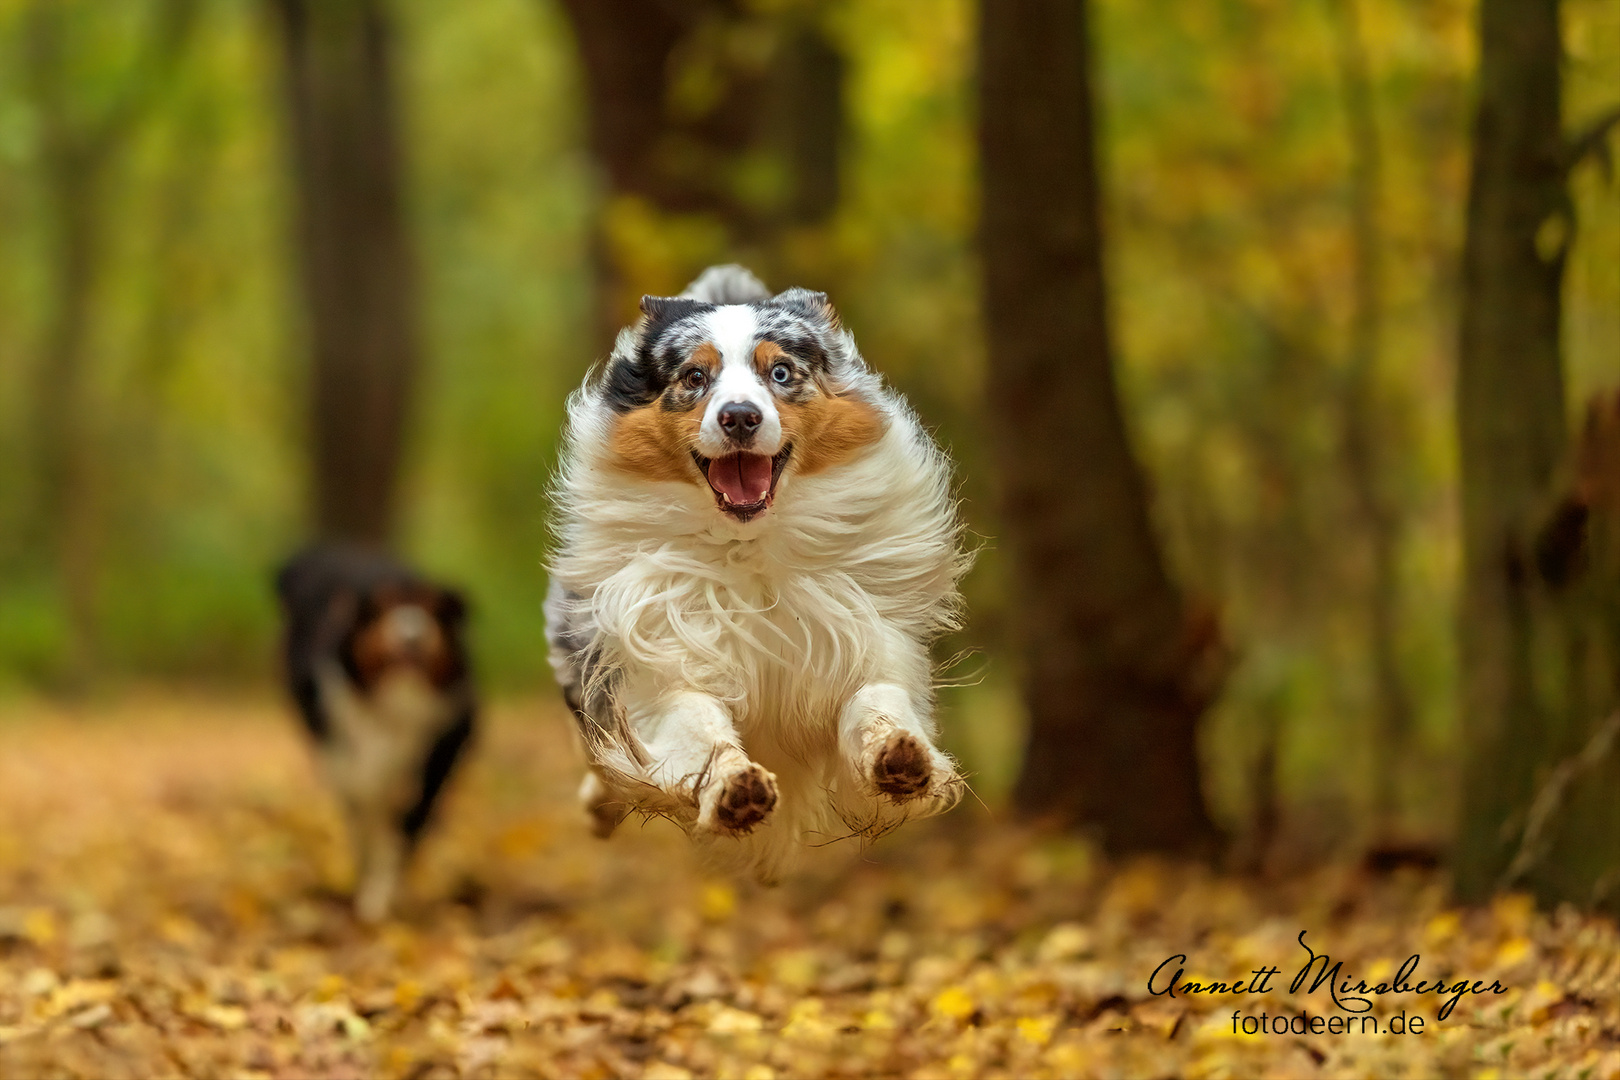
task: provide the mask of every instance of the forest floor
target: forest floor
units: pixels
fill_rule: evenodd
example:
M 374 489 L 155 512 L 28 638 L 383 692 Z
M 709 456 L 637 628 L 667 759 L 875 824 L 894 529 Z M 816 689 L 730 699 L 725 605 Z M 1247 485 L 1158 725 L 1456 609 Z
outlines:
M 1376 876 L 1349 867 L 1266 883 L 1153 860 L 1109 866 L 1081 842 L 1020 832 L 971 801 L 940 822 L 914 825 L 862 851 L 850 841 L 817 852 L 803 875 L 768 891 L 705 873 L 670 823 L 629 824 L 608 844 L 590 839 L 571 800 L 578 768 L 562 714 L 548 701 L 499 705 L 427 848 L 400 918 L 373 931 L 354 923 L 342 898 L 347 871 L 335 817 L 287 715 L 277 704 L 153 696 L 73 710 L 41 705 L 0 705 L 0 1076 L 497 1077 L 1144 1076 L 1493 1076 L 1620 1077 L 1620 938 L 1611 922 L 1537 913 L 1518 896 L 1475 911 L 1447 908 L 1440 879 L 1412 871 Z M 1336 1009 L 1326 986 L 1290 995 L 1287 984 L 1306 959 L 1300 931 L 1354 980 L 1388 981 L 1409 954 L 1422 953 L 1417 979 L 1498 981 L 1506 993 L 1462 997 L 1444 1021 L 1434 994 L 1382 994 L 1366 1015 Z M 1189 979 L 1247 979 L 1252 969 L 1278 968 L 1267 994 L 1149 994 L 1154 968 L 1180 953 Z M 1159 973 L 1161 990 L 1181 961 Z

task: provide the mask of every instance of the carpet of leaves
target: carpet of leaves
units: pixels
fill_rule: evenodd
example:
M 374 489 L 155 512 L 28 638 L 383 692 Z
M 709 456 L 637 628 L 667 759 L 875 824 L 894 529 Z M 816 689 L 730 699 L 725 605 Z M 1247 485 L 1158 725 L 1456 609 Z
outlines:
M 1493 1076 L 1620 1078 L 1620 941 L 1611 922 L 1535 911 L 1518 896 L 1475 911 L 1447 908 L 1440 879 L 1411 871 L 1377 877 L 1351 867 L 1266 883 L 1153 860 L 1109 866 L 1081 842 L 1018 831 L 971 802 L 941 822 L 916 825 L 863 850 L 850 841 L 817 851 L 802 876 L 769 891 L 706 873 L 671 824 L 628 825 L 608 844 L 590 839 L 571 799 L 578 769 L 563 717 L 548 701 L 494 707 L 476 757 L 452 794 L 397 919 L 375 930 L 355 924 L 342 897 L 347 868 L 334 812 L 284 711 L 276 705 L 156 696 L 89 707 L 0 705 L 0 1076 L 436 1077 L 441 1076 L 680 1077 Z M 1231 1015 L 1334 1014 L 1325 995 L 1287 995 L 1300 929 L 1357 977 L 1384 978 L 1410 953 L 1422 952 L 1422 974 L 1499 978 L 1509 993 L 1464 1000 L 1444 1023 L 1435 999 L 1381 997 L 1374 1013 L 1426 1016 L 1423 1034 L 1242 1035 Z M 1188 953 L 1188 976 L 1231 979 L 1268 964 L 1286 972 L 1268 996 L 1150 996 L 1148 973 L 1170 954 Z

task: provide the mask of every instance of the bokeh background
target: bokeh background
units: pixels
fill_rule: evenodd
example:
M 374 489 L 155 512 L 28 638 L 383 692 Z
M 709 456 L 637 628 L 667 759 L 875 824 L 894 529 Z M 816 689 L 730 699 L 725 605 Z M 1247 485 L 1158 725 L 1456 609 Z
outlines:
M 1449 830 L 1458 747 L 1455 609 L 1460 553 L 1452 393 L 1476 42 L 1474 5 L 1463 0 L 1101 0 L 1092 7 L 1108 264 L 1123 404 L 1174 576 L 1219 611 L 1236 663 L 1201 738 L 1214 814 L 1240 834 L 1251 820 L 1263 764 L 1291 835 L 1322 851 L 1364 841 L 1375 802 L 1392 800 L 1395 833 L 1434 838 Z M 474 596 L 478 666 L 496 694 L 549 691 L 542 636 L 547 499 L 565 398 L 642 292 L 672 294 L 708 262 L 744 260 L 777 286 L 827 289 L 868 356 L 913 402 L 957 460 L 966 515 L 983 548 L 968 584 L 971 626 L 945 650 L 967 653 L 941 703 L 946 737 L 990 803 L 1004 797 L 1016 769 L 1023 723 L 1004 648 L 1010 622 L 986 436 L 991 429 L 976 247 L 974 7 L 963 0 L 752 0 L 731 32 L 694 39 L 670 61 L 677 104 L 699 119 L 715 106 L 715 64 L 768 65 L 791 34 L 812 35 L 818 69 L 834 82 L 812 152 L 826 183 L 786 213 L 782 157 L 770 145 L 705 164 L 740 216 L 711 206 L 672 211 L 614 181 L 589 133 L 586 84 L 569 12 L 552 0 L 397 0 L 389 5 L 408 231 L 417 261 L 421 366 L 405 439 L 397 542 L 405 554 Z M 177 16 L 170 0 L 0 0 L 0 709 L 29 695 L 112 695 L 138 684 L 181 682 L 269 693 L 275 672 L 271 568 L 311 532 L 308 326 L 297 281 L 294 162 L 287 147 L 278 35 L 268 3 L 204 0 Z M 1565 281 L 1564 351 L 1571 411 L 1620 375 L 1620 197 L 1597 161 L 1574 172 L 1575 237 Z M 1580 119 L 1608 106 L 1620 81 L 1620 3 L 1563 0 L 1565 116 Z M 1358 177 L 1372 173 L 1382 286 L 1371 366 L 1352 355 Z M 1369 733 L 1381 708 L 1405 710 L 1414 733 L 1393 769 Z M 1376 408 L 1356 412 L 1351 384 L 1363 378 Z M 69 446 L 74 468 L 50 468 L 50 446 Z M 61 369 L 64 318 L 79 338 Z

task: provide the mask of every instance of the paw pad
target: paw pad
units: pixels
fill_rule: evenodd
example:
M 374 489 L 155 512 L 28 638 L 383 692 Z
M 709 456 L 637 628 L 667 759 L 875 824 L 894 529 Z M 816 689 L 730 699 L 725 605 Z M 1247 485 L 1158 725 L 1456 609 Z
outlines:
M 933 768 L 927 749 L 917 738 L 907 732 L 894 732 L 878 752 L 873 767 L 873 782 L 879 791 L 898 799 L 915 797 L 926 791 L 930 784 Z
M 776 807 L 777 793 L 774 781 L 761 767 L 755 765 L 728 778 L 720 793 L 716 808 L 716 821 L 724 830 L 738 834 L 747 834 Z

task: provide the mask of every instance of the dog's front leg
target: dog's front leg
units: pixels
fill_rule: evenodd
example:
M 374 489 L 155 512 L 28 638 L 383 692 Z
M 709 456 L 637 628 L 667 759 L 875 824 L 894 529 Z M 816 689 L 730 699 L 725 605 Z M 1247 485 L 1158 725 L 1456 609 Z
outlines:
M 355 864 L 354 910 L 360 921 L 369 924 L 381 923 L 389 915 L 408 855 L 408 841 L 393 815 L 376 800 L 357 801 L 349 806 L 347 814 Z
M 846 767 L 866 793 L 889 803 L 906 806 L 907 816 L 926 816 L 950 809 L 961 797 L 963 783 L 949 756 L 933 746 L 933 728 L 925 713 L 902 686 L 886 683 L 871 683 L 858 690 L 845 705 L 839 721 L 839 745 Z
M 750 760 L 741 747 L 732 718 L 721 700 L 705 693 L 687 691 L 663 696 L 648 709 L 632 711 L 632 724 L 652 763 L 647 767 L 653 784 L 677 798 L 694 798 L 697 805 L 696 831 L 723 835 L 746 835 L 765 820 L 777 804 L 776 776 Z

